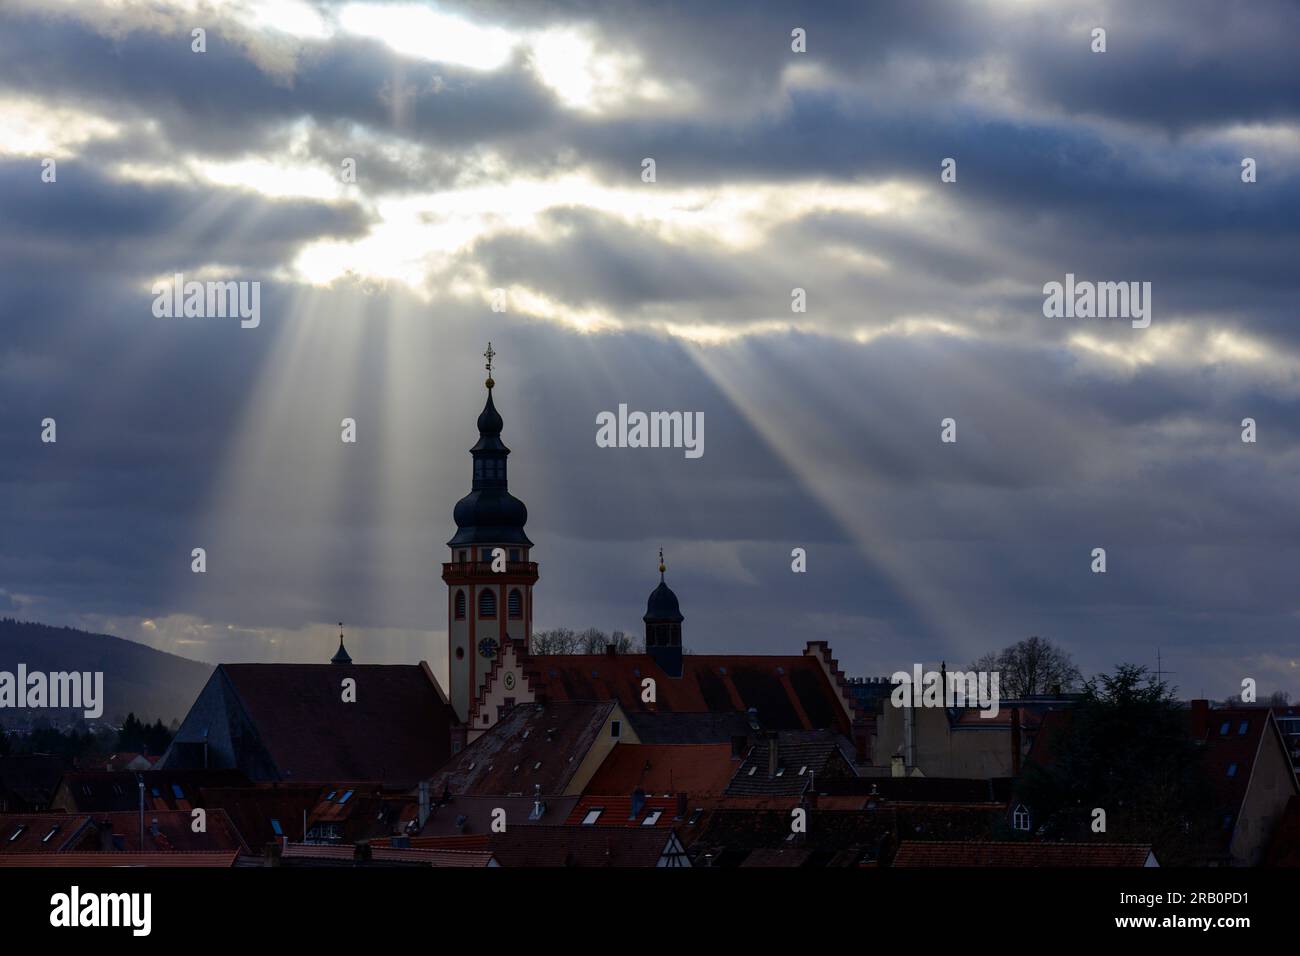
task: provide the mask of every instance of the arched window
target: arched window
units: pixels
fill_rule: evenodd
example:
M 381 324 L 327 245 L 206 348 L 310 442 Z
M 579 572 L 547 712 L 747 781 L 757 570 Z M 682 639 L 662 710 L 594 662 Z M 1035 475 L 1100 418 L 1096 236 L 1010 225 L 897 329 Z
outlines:
M 454 599 L 454 618 L 457 620 L 464 620 L 466 613 L 466 599 L 464 590 L 457 590 Z
M 489 589 L 484 589 L 480 595 L 478 605 L 480 618 L 491 619 L 496 617 L 496 599 L 495 592 Z
M 510 619 L 516 620 L 522 618 L 522 597 L 519 589 L 511 589 L 508 595 L 508 615 Z
M 1013 814 L 1013 829 L 1026 831 L 1030 830 L 1030 815 L 1027 809 L 1023 804 L 1018 804 Z

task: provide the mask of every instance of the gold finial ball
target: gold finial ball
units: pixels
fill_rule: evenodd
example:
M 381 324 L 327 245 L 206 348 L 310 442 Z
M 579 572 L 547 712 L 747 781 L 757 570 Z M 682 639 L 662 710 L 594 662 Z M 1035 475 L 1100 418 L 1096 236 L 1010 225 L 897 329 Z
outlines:
M 488 389 L 492 389 L 495 383 L 493 378 L 489 376 L 486 380 L 485 384 Z
M 661 562 L 659 565 L 659 570 L 661 574 L 665 572 L 666 572 L 666 568 L 665 564 Z

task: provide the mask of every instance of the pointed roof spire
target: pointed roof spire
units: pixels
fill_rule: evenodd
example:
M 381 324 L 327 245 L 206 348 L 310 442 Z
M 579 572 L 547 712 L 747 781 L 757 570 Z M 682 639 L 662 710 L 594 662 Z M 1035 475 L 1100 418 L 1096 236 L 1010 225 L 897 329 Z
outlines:
M 677 597 L 667 584 L 664 578 L 666 568 L 661 547 L 659 554 L 659 569 L 661 577 L 660 583 L 651 594 L 647 603 L 647 610 L 643 620 L 649 622 L 666 622 L 679 623 L 684 619 L 681 613 Z
M 340 631 L 339 638 L 339 649 L 331 659 L 331 664 L 351 664 L 352 660 L 345 649 L 343 641 L 342 622 L 339 622 Z

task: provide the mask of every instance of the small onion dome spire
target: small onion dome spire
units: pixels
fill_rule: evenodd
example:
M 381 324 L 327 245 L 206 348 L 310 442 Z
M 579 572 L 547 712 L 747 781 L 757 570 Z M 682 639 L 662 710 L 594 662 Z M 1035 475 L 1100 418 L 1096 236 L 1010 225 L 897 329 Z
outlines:
M 339 622 L 340 631 L 339 640 L 339 649 L 331 659 L 331 664 L 351 664 L 352 660 L 345 649 L 343 641 L 342 622 Z
M 677 596 L 666 583 L 664 576 L 666 569 L 661 550 L 659 568 L 661 576 L 660 584 L 656 587 L 647 600 L 647 609 L 643 619 L 646 623 L 671 623 L 679 625 L 685 619 L 681 613 Z

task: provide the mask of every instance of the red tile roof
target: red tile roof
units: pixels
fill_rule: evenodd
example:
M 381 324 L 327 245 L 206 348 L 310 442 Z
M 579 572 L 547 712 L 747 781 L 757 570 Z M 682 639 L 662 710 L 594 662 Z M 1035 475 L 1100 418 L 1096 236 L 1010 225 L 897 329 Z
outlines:
M 139 813 L 121 811 L 87 814 L 91 824 L 82 834 L 76 845 L 68 849 L 93 850 L 98 848 L 98 827 L 102 821 L 108 821 L 116 845 L 123 851 L 231 851 L 248 852 L 248 848 L 224 809 L 206 809 L 206 832 L 196 833 L 193 829 L 193 818 L 190 811 L 162 811 L 146 812 L 144 819 L 144 845 L 140 843 Z
M 780 731 L 775 734 L 777 772 L 769 774 L 772 738 L 758 739 L 735 772 L 725 792 L 729 795 L 796 795 L 802 793 L 818 780 L 829 783 L 834 779 L 857 779 L 846 753 L 852 753 L 851 744 L 832 730 L 811 731 Z
M 0 756 L 0 811 L 7 812 L 46 809 L 64 772 L 73 767 L 72 759 L 63 755 L 41 754 L 11 755 Z
M 374 780 L 410 785 L 433 774 L 450 753 L 450 729 L 455 717 L 423 667 L 412 665 L 261 664 L 227 664 L 220 667 L 255 726 L 258 736 L 286 782 L 349 780 Z M 344 703 L 341 692 L 342 678 L 356 679 L 356 702 Z
M 508 828 L 506 832 L 444 837 L 412 837 L 412 848 L 467 850 L 490 849 L 500 866 L 654 867 L 674 833 L 661 827 L 631 828 L 606 828 L 534 825 Z M 372 847 L 380 846 L 385 841 L 372 841 Z
M 0 815 L 0 855 L 11 853 L 54 853 L 62 849 L 88 825 L 90 819 L 87 814 L 47 813 L 11 813 Z
M 145 813 L 144 846 L 140 841 L 139 814 L 130 812 L 86 813 L 0 814 L 0 855 L 37 853 L 51 855 L 72 852 L 143 852 L 148 853 L 185 851 L 208 852 L 247 852 L 247 847 L 225 812 L 219 809 L 208 809 L 206 813 L 206 833 L 193 832 L 191 812 L 182 811 L 160 811 Z
M 612 750 L 585 788 L 585 795 L 629 795 L 639 787 L 649 794 L 673 794 L 685 792 L 691 795 L 722 793 L 740 762 L 732 757 L 730 744 L 662 744 L 658 745 L 619 743 Z
M 1200 716 L 1206 722 L 1204 740 L 1206 746 L 1204 764 L 1220 818 L 1216 833 L 1225 852 L 1231 844 L 1258 756 L 1264 747 L 1276 747 L 1278 758 L 1290 766 L 1290 756 L 1275 720 L 1268 707 L 1242 707 L 1209 710 Z
M 0 855 L 0 867 L 224 867 L 233 867 L 239 855 L 236 851 L 221 852 L 74 852 L 54 854 L 31 853 Z
M 678 802 L 675 797 L 650 796 L 645 798 L 643 807 L 633 817 L 632 810 L 633 802 L 631 796 L 584 796 L 570 814 L 565 823 L 571 826 L 581 826 L 588 812 L 600 808 L 602 812 L 591 826 L 610 827 L 669 827 L 683 823 L 677 818 Z M 655 824 L 645 823 L 657 811 L 659 815 Z M 692 809 L 688 803 L 687 812 L 688 817 Z
M 230 769 L 210 769 L 206 770 L 147 770 L 139 773 L 132 771 L 70 771 L 65 773 L 54 796 L 55 804 L 61 809 L 71 812 L 133 811 L 138 809 L 140 795 L 137 782 L 143 778 L 146 811 L 185 810 L 204 805 L 199 798 L 199 788 L 206 785 L 219 786 L 247 786 L 251 783 L 241 771 Z
M 616 705 L 615 701 L 527 703 L 516 706 L 490 729 L 449 761 L 431 780 L 432 799 L 439 801 L 447 790 L 454 795 L 532 795 L 537 785 L 545 796 L 562 794 Z
M 230 817 L 234 825 L 252 851 L 259 852 L 269 842 L 278 842 L 282 837 L 303 838 L 303 812 L 310 812 L 320 798 L 320 789 L 314 785 L 296 785 L 273 784 L 262 786 L 232 787 L 202 787 L 199 791 L 201 806 L 223 809 Z M 276 834 L 273 821 L 279 823 L 281 832 Z
M 491 834 L 486 832 L 455 835 L 416 836 L 408 838 L 411 848 L 428 849 L 475 850 L 488 848 L 491 844 Z M 372 848 L 391 846 L 391 839 L 386 837 L 369 841 Z
M 1150 844 L 989 842 L 965 841 L 903 841 L 897 850 L 892 865 L 896 867 L 966 867 L 989 866 L 1013 867 L 1144 867 L 1151 853 Z
M 460 794 L 454 796 L 449 803 L 435 803 L 420 836 L 452 836 L 489 832 L 495 810 L 505 810 L 508 826 L 564 823 L 579 800 L 577 796 L 546 795 L 543 799 L 543 810 L 540 820 L 530 819 L 534 809 L 534 798 L 525 796 L 477 796 Z M 435 794 L 435 800 L 441 795 Z
M 774 656 L 686 655 L 683 659 L 683 674 L 679 679 L 668 676 L 649 655 L 547 655 L 528 658 L 528 677 L 534 689 L 552 700 L 618 700 L 627 711 L 682 712 L 713 712 L 757 710 L 760 722 L 767 729 L 804 729 L 833 728 L 848 734 L 851 723 L 819 660 L 809 655 Z M 642 701 L 642 679 L 649 677 L 656 681 L 656 699 L 653 704 Z
M 468 850 L 421 848 L 396 848 L 371 844 L 370 859 L 376 863 L 419 865 L 435 867 L 487 867 L 494 857 L 490 850 Z M 299 860 L 311 860 L 344 863 L 356 862 L 356 848 L 352 845 L 320 845 L 289 843 L 282 850 L 282 859 L 290 861 Z

